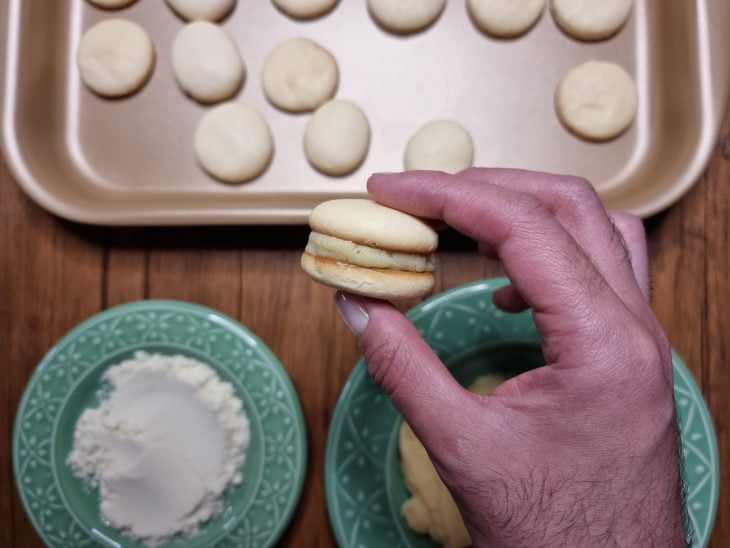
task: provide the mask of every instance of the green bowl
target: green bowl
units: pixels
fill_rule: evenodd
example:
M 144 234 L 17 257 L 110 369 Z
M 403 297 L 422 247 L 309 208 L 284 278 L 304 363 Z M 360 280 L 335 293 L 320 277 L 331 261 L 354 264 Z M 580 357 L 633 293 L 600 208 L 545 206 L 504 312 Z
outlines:
M 325 486 L 330 522 L 338 543 L 342 548 L 377 547 L 436 547 L 428 537 L 411 532 L 400 514 L 400 507 L 408 497 L 400 469 L 398 451 L 398 432 L 402 419 L 388 398 L 371 379 L 361 358 L 350 376 L 338 401 L 328 435 L 325 462 Z M 467 284 L 435 296 L 412 309 L 407 315 L 461 384 L 468 385 L 485 372 L 515 374 L 544 364 L 537 332 L 529 312 L 508 314 L 492 306 L 492 292 L 509 282 L 503 278 Z M 719 463 L 717 443 L 709 412 L 700 392 L 679 356 L 673 354 L 675 394 L 680 424 L 685 477 L 687 484 L 687 510 L 694 531 L 693 546 L 707 545 L 717 510 L 719 487 Z
M 243 403 L 251 424 L 251 439 L 241 471 L 245 481 L 225 492 L 223 511 L 203 525 L 195 535 L 174 540 L 167 545 L 176 547 L 233 546 L 272 546 L 287 526 L 300 496 L 306 469 L 306 436 L 302 412 L 296 393 L 285 371 L 264 343 L 234 320 L 205 307 L 175 301 L 142 301 L 110 309 L 87 320 L 61 339 L 42 360 L 26 387 L 17 414 L 13 438 L 13 459 L 15 480 L 26 512 L 44 542 L 52 547 L 109 546 L 142 546 L 108 525 L 101 518 L 98 491 L 77 478 L 65 464 L 72 447 L 75 424 L 85 408 L 98 406 L 107 388 L 100 378 L 108 368 L 127 359 L 140 350 L 171 355 L 180 354 L 203 361 L 213 367 L 222 379 L 232 384 Z

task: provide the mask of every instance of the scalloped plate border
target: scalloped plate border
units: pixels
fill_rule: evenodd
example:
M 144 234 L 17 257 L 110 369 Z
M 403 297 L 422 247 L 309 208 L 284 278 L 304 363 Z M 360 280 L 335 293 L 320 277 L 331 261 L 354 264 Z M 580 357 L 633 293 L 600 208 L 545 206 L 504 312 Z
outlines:
M 247 328 L 224 314 L 200 305 L 179 301 L 149 300 L 127 303 L 96 314 L 69 331 L 47 352 L 28 381 L 19 405 L 14 425 L 12 453 L 15 482 L 25 511 L 41 539 L 49 546 L 92 546 L 103 540 L 79 522 L 73 509 L 67 507 L 54 467 L 54 438 L 58 427 L 57 420 L 69 391 L 63 390 L 40 404 L 35 398 L 45 398 L 41 387 L 46 375 L 68 376 L 68 386 L 72 387 L 90 371 L 98 366 L 112 353 L 162 344 L 210 356 L 211 361 L 222 367 L 236 379 L 239 389 L 243 386 L 244 366 L 248 372 L 259 371 L 269 384 L 265 401 L 254 403 L 256 421 L 269 417 L 268 399 L 289 411 L 292 420 L 282 419 L 290 431 L 279 440 L 266 433 L 262 450 L 262 477 L 266 467 L 275 456 L 288 459 L 291 472 L 288 487 L 269 485 L 259 477 L 253 500 L 249 501 L 246 512 L 227 521 L 213 542 L 217 546 L 251 544 L 258 546 L 273 546 L 286 529 L 298 504 L 306 476 L 307 462 L 306 430 L 301 406 L 295 389 L 285 369 L 267 346 Z M 166 320 L 191 321 L 191 334 L 187 341 L 174 340 L 165 329 Z M 25 436 L 26 421 L 37 418 L 47 422 L 48 437 L 32 440 Z M 28 466 L 35 470 L 47 468 L 43 487 L 24 480 Z M 122 342 L 120 324 L 133 316 L 139 323 L 129 340 Z M 90 336 L 98 350 L 88 362 L 81 358 Z M 214 345 L 234 346 L 227 359 L 212 355 Z M 56 531 L 49 525 L 54 518 L 68 524 L 68 529 Z M 173 541 L 174 546 L 197 544 L 194 537 Z M 194 326 L 200 326 L 202 334 L 194 334 Z

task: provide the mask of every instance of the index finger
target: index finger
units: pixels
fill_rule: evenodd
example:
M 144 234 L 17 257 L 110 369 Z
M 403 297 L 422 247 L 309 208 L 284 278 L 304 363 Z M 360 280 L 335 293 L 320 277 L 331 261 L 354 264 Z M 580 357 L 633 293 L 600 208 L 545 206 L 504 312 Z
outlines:
M 412 171 L 400 174 L 373 175 L 368 182 L 368 189 L 378 202 L 427 219 L 441 219 L 454 228 L 493 249 L 498 256 L 515 288 L 533 310 L 535 321 L 542 336 L 548 361 L 555 358 L 551 349 L 564 348 L 564 337 L 583 336 L 582 344 L 593 353 L 595 348 L 608 347 L 606 337 L 612 333 L 620 340 L 625 338 L 625 326 L 634 318 L 579 245 L 535 196 L 488 183 L 465 180 L 440 172 Z M 606 330 L 605 322 L 614 322 L 615 329 Z M 602 337 L 600 346 L 596 344 L 595 337 Z

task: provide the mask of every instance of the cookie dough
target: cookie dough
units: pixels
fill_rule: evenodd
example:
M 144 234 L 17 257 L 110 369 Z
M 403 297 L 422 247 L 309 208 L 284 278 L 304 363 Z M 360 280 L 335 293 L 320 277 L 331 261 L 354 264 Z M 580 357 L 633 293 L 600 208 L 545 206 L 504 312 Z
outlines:
M 172 52 L 172 66 L 178 84 L 190 96 L 203 103 L 211 103 L 228 99 L 238 91 L 244 80 L 245 68 L 234 42 L 220 26 L 206 21 L 198 21 L 187 24 L 180 30 L 174 42 Z
M 139 25 L 131 21 L 123 19 L 106 19 L 88 29 L 81 38 L 77 53 L 77 61 L 82 81 L 93 91 L 102 96 L 117 97 L 128 95 L 140 89 L 145 83 L 152 72 L 155 62 L 155 51 L 154 46 L 146 31 Z
M 436 121 L 425 126 L 413 135 L 407 145 L 404 160 L 405 170 L 433 170 L 442 171 L 453 174 L 472 166 L 473 158 L 473 144 L 469 133 L 459 125 L 450 121 Z
M 98 7 L 105 9 L 119 9 L 127 6 L 131 4 L 137 0 L 87 0 L 92 4 Z
M 179 16 L 184 19 L 189 21 L 200 20 L 217 21 L 223 18 L 231 12 L 236 4 L 236 0 L 166 0 L 171 9 Z
M 309 19 L 318 17 L 330 11 L 337 4 L 338 0 L 273 0 L 274 4 L 284 13 L 292 18 L 301 19 Z
M 370 138 L 370 129 L 368 121 L 361 109 L 352 103 L 344 100 L 333 100 L 321 106 L 314 114 L 307 125 L 304 136 L 304 148 L 308 160 L 315 168 L 329 175 L 344 175 L 353 171 L 361 164 L 367 154 Z
M 226 103 L 207 112 L 200 121 L 194 136 L 194 147 L 196 156 L 200 164 L 208 173 L 224 182 L 235 183 L 251 180 L 261 174 L 267 167 L 273 154 L 273 139 L 267 123 L 259 113 L 239 103 Z
M 339 71 L 334 57 L 326 50 L 309 39 L 297 38 L 282 43 L 273 49 L 265 63 L 263 73 L 264 92 L 271 103 L 281 109 L 292 112 L 301 112 L 312 111 L 334 96 L 339 81 Z
M 391 32 L 402 34 L 413 33 L 424 29 L 433 23 L 439 16 L 443 10 L 446 0 L 368 0 L 368 7 L 371 15 L 380 26 Z
M 541 16 L 544 10 L 545 0 L 468 0 L 468 10 L 473 21 L 483 31 L 494 36 L 508 38 L 519 36 L 529 30 Z
M 402 505 L 401 512 L 409 527 L 417 533 L 427 534 L 445 547 L 456 548 L 471 546 L 471 540 L 460 513 L 450 493 L 438 475 L 425 449 L 407 423 L 403 422 L 399 434 L 399 446 L 402 470 L 406 487 L 412 496 Z M 477 379 L 469 388 L 473 392 L 483 395 L 487 395 L 506 378 L 496 375 L 485 375 Z
M 557 114 L 564 125 L 579 136 L 587 139 L 599 141 L 612 139 L 627 129 L 634 120 L 637 109 L 637 89 L 632 77 L 620 66 L 609 62 L 589 61 L 572 69 L 563 78 L 556 89 L 555 102 Z
M 633 0 L 552 0 L 551 9 L 555 20 L 565 32 L 578 39 L 585 40 L 599 40 L 607 38 L 618 32 L 627 20 L 631 11 Z

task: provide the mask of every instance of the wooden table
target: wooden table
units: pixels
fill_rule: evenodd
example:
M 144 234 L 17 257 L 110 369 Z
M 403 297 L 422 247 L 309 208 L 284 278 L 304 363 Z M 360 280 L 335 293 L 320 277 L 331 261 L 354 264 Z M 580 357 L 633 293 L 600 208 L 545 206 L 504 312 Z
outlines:
M 21 393 L 36 364 L 54 342 L 77 323 L 107 307 L 138 299 L 157 298 L 189 300 L 212 307 L 240 320 L 262 338 L 282 361 L 299 393 L 306 418 L 309 447 L 308 474 L 300 504 L 284 540 L 284 545 L 329 546 L 334 545 L 327 518 L 323 485 L 324 449 L 329 422 L 340 391 L 359 354 L 353 338 L 336 315 L 331 290 L 313 283 L 299 271 L 298 263 L 308 232 L 301 227 L 141 228 L 102 228 L 81 226 L 55 218 L 31 202 L 19 189 L 5 163 L 0 165 L 0 436 L 0 546 L 24 548 L 41 545 L 22 508 L 13 483 L 10 448 L 12 425 Z M 690 193 L 668 211 L 647 222 L 653 280 L 653 305 L 673 345 L 684 358 L 702 389 L 714 417 L 723 463 L 730 453 L 730 268 L 730 116 L 706 173 Z M 472 243 L 452 233 L 443 240 L 437 290 L 498 274 L 498 265 L 478 256 Z M 713 546 L 730 546 L 730 477 L 724 473 Z

